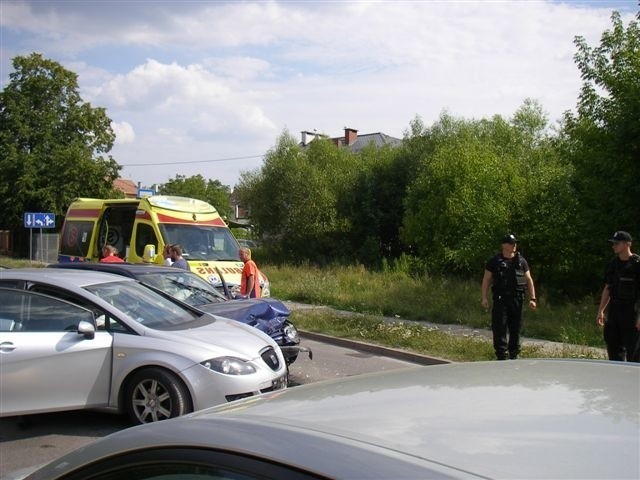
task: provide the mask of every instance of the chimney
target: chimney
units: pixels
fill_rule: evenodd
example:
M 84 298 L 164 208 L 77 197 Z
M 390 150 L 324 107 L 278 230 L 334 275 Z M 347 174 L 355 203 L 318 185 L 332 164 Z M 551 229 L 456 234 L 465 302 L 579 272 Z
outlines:
M 306 131 L 302 131 L 301 134 L 301 142 L 303 146 L 306 146 L 307 144 L 307 133 Z
M 355 129 L 345 127 L 344 129 L 345 133 L 345 145 L 349 146 L 356 142 L 357 136 L 357 130 Z

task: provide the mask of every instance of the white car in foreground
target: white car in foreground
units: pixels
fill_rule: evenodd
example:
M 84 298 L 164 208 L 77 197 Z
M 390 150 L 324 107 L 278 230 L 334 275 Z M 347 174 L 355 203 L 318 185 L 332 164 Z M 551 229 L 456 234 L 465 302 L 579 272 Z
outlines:
M 177 479 L 196 478 L 200 480 L 272 478 L 283 479 L 443 479 L 447 478 L 500 479 L 640 479 L 640 365 L 610 362 L 553 360 L 516 360 L 512 361 L 438 365 L 366 375 L 291 388 L 199 412 L 184 417 L 120 431 L 53 462 L 29 478 L 35 480 Z
M 99 272 L 53 269 L 8 269 L 0 271 L 0 416 L 7 416 L 85 408 L 126 411 L 136 423 L 154 422 L 230 401 L 286 387 L 287 369 L 280 349 L 270 337 L 258 330 L 238 322 L 207 314 L 155 291 L 132 279 Z

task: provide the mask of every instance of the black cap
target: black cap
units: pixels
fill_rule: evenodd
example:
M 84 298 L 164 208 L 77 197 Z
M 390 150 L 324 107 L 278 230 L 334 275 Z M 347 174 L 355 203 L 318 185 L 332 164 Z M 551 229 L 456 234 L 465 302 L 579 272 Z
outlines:
M 632 242 L 632 238 L 630 234 L 628 232 L 624 231 L 616 231 L 613 235 L 609 240 L 611 242 Z
M 518 241 L 514 235 L 512 234 L 508 234 L 504 236 L 501 243 L 516 244 Z

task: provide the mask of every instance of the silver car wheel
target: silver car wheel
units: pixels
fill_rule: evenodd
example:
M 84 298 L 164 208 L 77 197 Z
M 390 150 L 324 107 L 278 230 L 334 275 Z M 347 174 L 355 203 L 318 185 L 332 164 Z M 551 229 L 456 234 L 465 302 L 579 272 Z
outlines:
M 155 422 L 182 415 L 191 411 L 191 404 L 187 390 L 182 383 L 174 374 L 158 368 L 149 368 L 136 373 L 131 380 L 126 394 L 127 410 L 133 421 L 140 424 Z

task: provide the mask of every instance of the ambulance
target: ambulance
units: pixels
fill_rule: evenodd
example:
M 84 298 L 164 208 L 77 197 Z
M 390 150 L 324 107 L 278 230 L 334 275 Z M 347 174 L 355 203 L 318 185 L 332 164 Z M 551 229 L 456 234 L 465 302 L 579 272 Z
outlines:
M 183 256 L 188 262 L 191 270 L 221 290 L 224 284 L 232 294 L 238 292 L 243 264 L 238 255 L 239 246 L 231 231 L 214 207 L 203 201 L 184 197 L 155 195 L 150 197 L 131 199 L 102 199 L 80 198 L 73 201 L 67 212 L 61 233 L 58 262 L 71 262 L 99 261 L 103 245 L 108 244 L 116 247 L 125 261 L 132 263 L 150 263 L 163 264 L 164 259 L 162 254 L 165 244 L 178 244 L 182 246 Z M 262 296 L 269 296 L 269 282 L 261 273 Z

